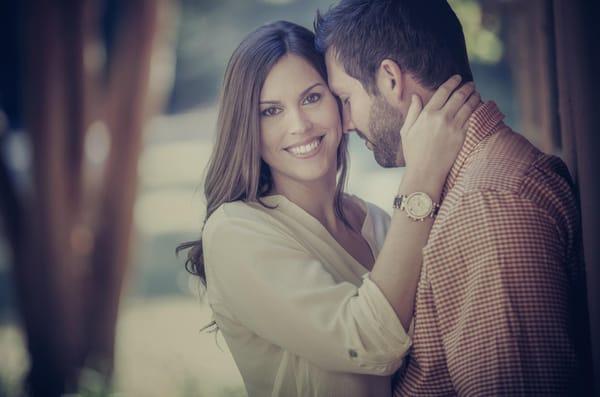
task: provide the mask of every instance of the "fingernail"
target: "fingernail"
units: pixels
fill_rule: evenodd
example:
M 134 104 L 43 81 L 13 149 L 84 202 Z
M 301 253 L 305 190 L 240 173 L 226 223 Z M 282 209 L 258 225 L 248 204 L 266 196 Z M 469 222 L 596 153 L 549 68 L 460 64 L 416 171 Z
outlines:
M 453 79 L 457 81 L 458 81 L 462 80 L 462 76 L 458 74 L 457 74 L 453 76 Z
M 412 103 L 416 102 L 417 98 L 417 97 L 414 93 L 411 97 L 411 101 Z

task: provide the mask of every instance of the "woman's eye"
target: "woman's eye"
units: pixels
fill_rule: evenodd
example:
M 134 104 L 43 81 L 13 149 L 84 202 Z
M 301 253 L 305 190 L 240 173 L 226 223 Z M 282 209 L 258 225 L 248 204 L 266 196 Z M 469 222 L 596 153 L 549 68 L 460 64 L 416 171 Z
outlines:
M 276 107 L 271 107 L 261 111 L 261 115 L 267 117 L 275 116 L 281 112 L 281 109 Z
M 309 104 L 314 103 L 320 100 L 321 98 L 321 94 L 317 93 L 314 93 L 310 94 L 304 99 L 303 104 Z

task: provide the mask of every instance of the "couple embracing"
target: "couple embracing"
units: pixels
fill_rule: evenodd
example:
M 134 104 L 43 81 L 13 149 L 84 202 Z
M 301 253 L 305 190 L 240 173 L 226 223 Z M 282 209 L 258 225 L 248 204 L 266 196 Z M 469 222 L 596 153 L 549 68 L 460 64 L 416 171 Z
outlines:
M 216 143 L 207 170 L 204 188 L 207 201 L 206 219 L 200 240 L 181 245 L 190 249 L 187 265 L 203 280 L 216 325 L 222 333 L 240 371 L 249 396 L 282 396 L 567 395 L 583 390 L 583 368 L 577 296 L 584 284 L 579 252 L 579 218 L 571 178 L 562 160 L 542 153 L 503 123 L 503 115 L 493 101 L 483 102 L 474 85 L 460 22 L 445 0 L 344 0 L 315 19 L 315 32 L 286 21 L 267 24 L 250 33 L 235 50 L 227 66 L 220 101 Z M 405 167 L 403 176 L 387 181 L 397 187 L 397 195 L 389 198 L 392 217 L 375 205 L 344 193 L 348 165 L 347 136 L 356 131 L 382 167 Z

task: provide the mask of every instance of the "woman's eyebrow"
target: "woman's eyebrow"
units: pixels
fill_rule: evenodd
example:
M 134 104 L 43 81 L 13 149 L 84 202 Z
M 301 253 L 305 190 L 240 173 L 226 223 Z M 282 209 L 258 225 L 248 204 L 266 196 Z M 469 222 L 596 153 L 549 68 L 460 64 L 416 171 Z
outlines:
M 324 86 L 324 84 L 319 82 L 317 82 L 302 91 L 299 95 L 299 97 L 303 97 L 304 96 L 310 91 L 317 86 Z M 259 101 L 259 105 L 268 104 L 281 104 L 281 102 L 279 101 L 269 100 Z
M 272 101 L 268 100 L 266 101 L 261 101 L 260 100 L 259 105 L 268 104 L 281 104 L 281 102 L 279 101 Z
M 303 97 L 304 96 L 310 91 L 317 86 L 321 85 L 322 86 L 324 85 L 318 81 L 317 83 L 313 84 L 304 90 L 300 93 L 299 97 Z

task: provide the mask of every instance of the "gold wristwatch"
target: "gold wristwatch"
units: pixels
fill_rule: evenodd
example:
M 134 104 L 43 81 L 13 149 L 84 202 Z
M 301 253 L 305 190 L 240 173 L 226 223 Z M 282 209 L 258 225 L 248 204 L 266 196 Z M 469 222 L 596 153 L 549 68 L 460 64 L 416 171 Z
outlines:
M 406 212 L 407 216 L 412 220 L 417 221 L 423 221 L 428 217 L 435 218 L 439 210 L 440 206 L 439 204 L 434 202 L 429 195 L 423 192 L 415 192 L 408 195 L 399 195 L 395 197 L 393 205 L 394 209 L 399 209 Z

